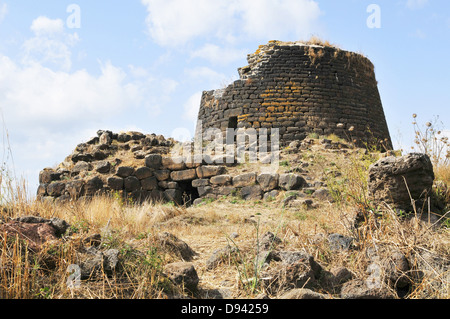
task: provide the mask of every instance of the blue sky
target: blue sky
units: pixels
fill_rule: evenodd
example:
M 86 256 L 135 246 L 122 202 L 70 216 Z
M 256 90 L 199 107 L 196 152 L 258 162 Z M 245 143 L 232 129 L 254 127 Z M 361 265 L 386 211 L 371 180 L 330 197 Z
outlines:
M 3 118 L 3 159 L 18 177 L 24 176 L 32 193 L 36 189 L 39 170 L 61 163 L 79 143 L 95 135 L 99 128 L 117 132 L 131 130 L 172 136 L 193 130 L 202 91 L 220 88 L 238 78 L 237 68 L 247 65 L 246 56 L 270 40 L 292 41 L 309 39 L 314 34 L 344 49 L 363 53 L 374 63 L 381 96 L 392 139 L 395 145 L 410 145 L 413 139 L 412 114 L 416 112 L 423 123 L 439 115 L 442 129 L 450 129 L 450 2 L 443 0 L 222 0 L 134 0 L 58 1 L 0 0 L 0 107 Z M 8 157 L 5 128 L 13 158 Z M 380 23 L 370 29 L 367 19 Z

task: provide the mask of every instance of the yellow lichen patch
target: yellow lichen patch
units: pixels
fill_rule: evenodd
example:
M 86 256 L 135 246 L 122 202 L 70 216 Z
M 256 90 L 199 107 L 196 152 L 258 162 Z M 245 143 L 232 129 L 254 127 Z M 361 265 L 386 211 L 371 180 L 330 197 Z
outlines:
M 248 116 L 249 118 L 250 114 L 245 114 L 243 115 L 239 115 L 238 118 L 238 122 L 241 122 L 248 121 Z

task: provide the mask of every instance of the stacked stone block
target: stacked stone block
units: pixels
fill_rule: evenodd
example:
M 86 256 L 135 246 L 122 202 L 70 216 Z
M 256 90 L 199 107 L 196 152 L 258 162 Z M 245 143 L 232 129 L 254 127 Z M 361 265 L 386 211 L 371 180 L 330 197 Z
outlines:
M 254 54 L 248 56 L 249 65 L 239 69 L 240 79 L 223 89 L 203 92 L 198 120 L 202 122 L 203 131 L 209 128 L 219 128 L 224 131 L 228 128 L 233 128 L 233 121 L 237 120 L 237 128 L 279 128 L 281 144 L 286 144 L 295 140 L 301 140 L 311 133 L 326 135 L 335 134 L 342 138 L 356 140 L 358 144 L 384 144 L 385 148 L 391 149 L 392 145 L 376 81 L 373 64 L 366 58 L 358 54 L 330 47 L 273 41 L 257 50 Z
M 151 135 L 136 140 L 125 138 L 110 132 L 98 131 L 100 137 L 106 134 L 111 138 L 94 138 L 77 146 L 76 150 L 56 169 L 46 168 L 40 172 L 37 197 L 44 200 L 67 201 L 93 197 L 99 195 L 119 195 L 137 202 L 149 201 L 166 202 L 171 201 L 181 205 L 187 205 L 198 203 L 207 198 L 218 198 L 224 196 L 234 196 L 247 200 L 259 200 L 269 197 L 276 197 L 279 191 L 299 190 L 308 185 L 302 176 L 293 173 L 287 174 L 265 173 L 260 174 L 253 172 L 233 176 L 229 173 L 226 165 L 187 162 L 180 157 L 173 157 L 169 151 L 173 145 L 173 141 L 166 140 L 160 136 L 157 142 L 151 142 L 155 136 Z M 124 165 L 123 159 L 132 154 L 134 158 L 129 165 Z M 100 151 L 103 156 L 93 155 Z M 126 150 L 118 155 L 119 150 Z

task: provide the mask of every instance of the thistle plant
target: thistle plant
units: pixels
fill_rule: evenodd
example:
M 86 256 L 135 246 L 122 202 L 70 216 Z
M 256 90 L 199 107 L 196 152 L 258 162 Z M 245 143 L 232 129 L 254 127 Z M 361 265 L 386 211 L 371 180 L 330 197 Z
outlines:
M 415 134 L 414 144 L 416 144 L 410 148 L 414 151 L 429 155 L 432 162 L 435 167 L 446 166 L 450 165 L 450 145 L 449 138 L 443 134 L 443 131 L 438 128 L 438 117 L 432 122 L 426 122 L 423 128 L 417 123 L 417 114 L 413 114 L 414 121 L 412 122 Z

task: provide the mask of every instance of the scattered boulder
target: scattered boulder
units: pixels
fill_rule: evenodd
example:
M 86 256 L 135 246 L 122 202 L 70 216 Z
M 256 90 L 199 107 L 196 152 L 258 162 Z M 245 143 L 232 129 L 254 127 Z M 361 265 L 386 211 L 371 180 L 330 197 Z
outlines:
M 185 261 L 190 261 L 197 255 L 195 251 L 186 243 L 178 238 L 174 235 L 167 232 L 162 232 L 157 235 L 157 239 L 161 246 L 168 249 L 180 257 Z
M 369 178 L 368 185 L 370 197 L 380 205 L 384 203 L 391 205 L 393 208 L 406 211 L 411 211 L 415 208 L 420 209 L 422 204 L 431 193 L 434 177 L 433 166 L 428 155 L 424 154 L 413 153 L 400 157 L 391 156 L 383 158 L 369 167 Z
M 17 236 L 26 242 L 29 249 L 34 252 L 40 251 L 45 243 L 50 242 L 56 242 L 66 231 L 70 225 L 66 222 L 58 218 L 46 219 L 41 217 L 29 216 L 21 217 L 5 223 L 0 224 L 0 233 L 4 233 L 10 236 Z
M 96 246 L 92 246 L 85 250 L 88 256 L 84 261 L 83 260 L 80 264 L 81 279 L 84 280 L 90 279 L 94 279 L 100 276 L 104 273 L 108 276 L 110 276 L 118 269 L 119 265 L 119 250 L 115 249 L 109 249 L 103 252 L 95 247 Z
M 193 264 L 188 262 L 178 262 L 174 263 L 167 264 L 164 268 L 164 272 L 172 282 L 176 285 L 181 286 L 186 289 L 190 291 L 196 291 L 200 280 L 199 279 L 197 272 Z
M 344 299 L 394 299 L 394 295 L 386 288 L 382 287 L 376 287 L 368 285 L 367 282 L 359 279 L 353 279 L 343 284 L 340 295 Z
M 277 263 L 268 270 L 262 272 L 262 283 L 265 290 L 271 294 L 278 294 L 284 291 L 299 288 L 310 288 L 315 283 L 316 279 L 313 269 L 308 261 L 300 260 L 292 264 L 286 265 L 282 263 Z
M 283 189 L 287 191 L 294 190 L 298 190 L 302 188 L 303 186 L 307 184 L 304 178 L 299 175 L 295 174 L 281 174 L 279 178 L 279 186 Z
M 411 282 L 411 278 L 407 275 L 411 273 L 410 264 L 406 256 L 398 249 L 387 246 L 386 247 L 380 246 L 382 247 L 370 247 L 367 251 L 367 255 L 371 263 L 368 267 L 366 272 L 370 275 L 369 278 L 379 283 L 382 283 L 396 290 L 406 288 Z
M 107 178 L 107 185 L 113 190 L 122 190 L 124 186 L 124 179 L 120 177 L 114 176 Z
M 341 266 L 339 267 L 335 267 L 331 269 L 330 273 L 331 273 L 333 277 L 332 276 L 333 285 L 341 285 L 348 281 L 352 280 L 354 278 L 354 274 L 349 270 L 345 267 Z
M 207 270 L 211 270 L 215 268 L 221 264 L 223 262 L 228 259 L 234 254 L 238 252 L 238 248 L 236 247 L 232 247 L 228 245 L 223 248 L 222 248 L 215 250 L 206 262 L 206 266 Z

